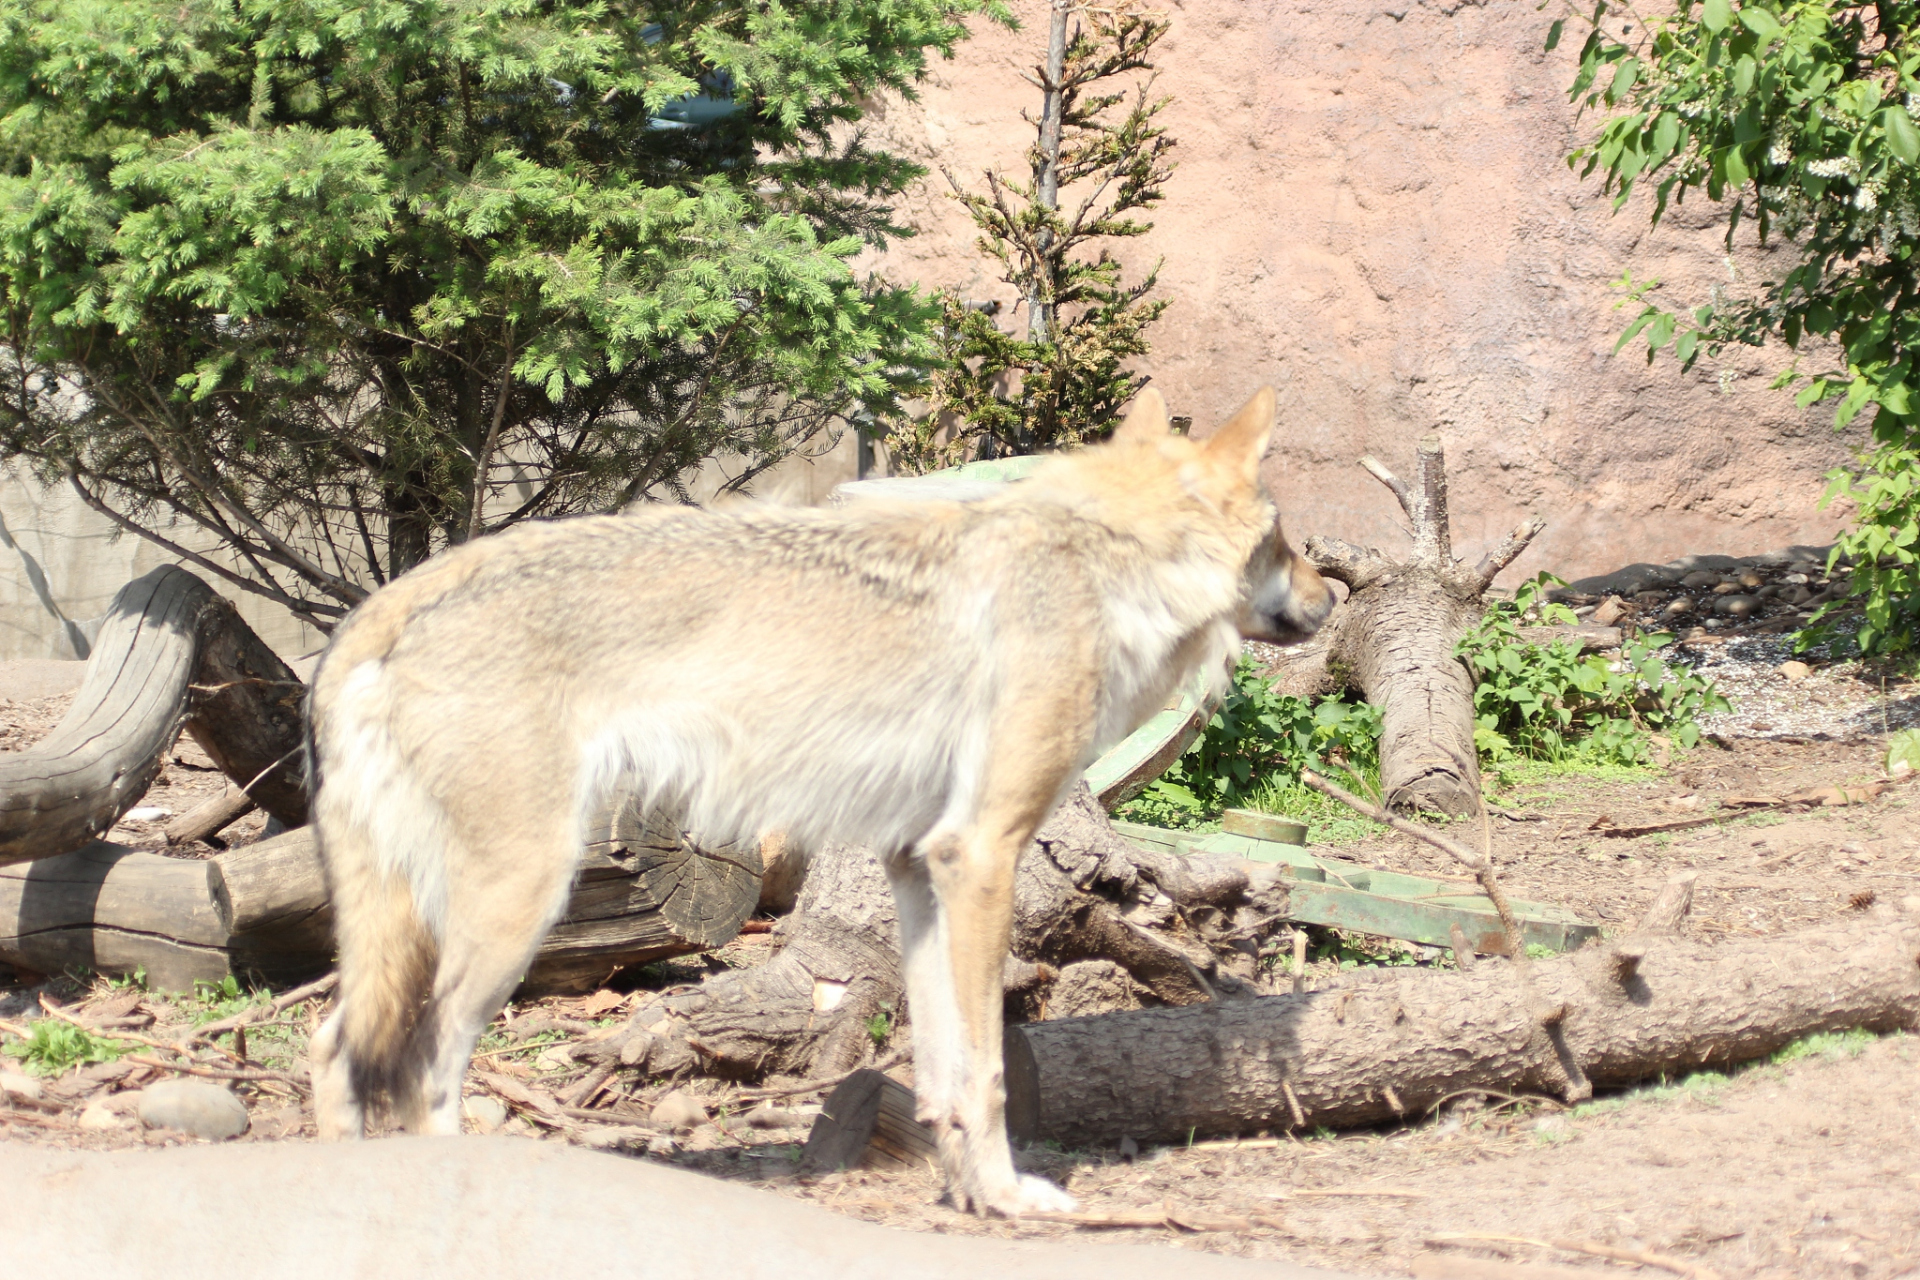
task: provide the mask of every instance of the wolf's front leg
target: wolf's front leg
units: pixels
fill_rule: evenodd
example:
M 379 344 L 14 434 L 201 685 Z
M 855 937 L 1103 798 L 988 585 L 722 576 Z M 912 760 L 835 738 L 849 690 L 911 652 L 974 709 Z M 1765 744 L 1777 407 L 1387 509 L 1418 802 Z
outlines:
M 949 1191 L 958 1208 L 1013 1217 L 1032 1212 L 1072 1210 L 1075 1201 L 1049 1181 L 1015 1172 L 1005 1125 L 1002 1046 L 1003 968 L 1011 927 L 1013 876 L 1019 851 L 987 848 L 975 835 L 935 834 L 917 851 L 888 859 L 887 868 L 900 914 L 903 965 L 914 1037 L 916 1116 L 933 1127 Z

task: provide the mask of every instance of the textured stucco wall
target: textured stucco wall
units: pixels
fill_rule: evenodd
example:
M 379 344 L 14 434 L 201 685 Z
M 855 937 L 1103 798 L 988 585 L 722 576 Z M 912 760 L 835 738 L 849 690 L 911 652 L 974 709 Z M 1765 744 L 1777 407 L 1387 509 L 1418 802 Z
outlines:
M 1392 498 L 1352 463 L 1369 451 L 1405 474 L 1418 436 L 1436 428 L 1448 447 L 1456 547 L 1475 555 L 1530 513 L 1551 523 L 1519 568 L 1580 575 L 1691 552 L 1743 553 L 1830 540 L 1840 513 L 1816 511 L 1824 471 L 1848 455 L 1825 410 L 1796 411 L 1788 394 L 1766 389 L 1786 353 L 1748 351 L 1683 376 L 1672 361 L 1608 355 L 1624 321 L 1610 284 L 1629 266 L 1692 305 L 1733 270 L 1765 279 L 1769 257 L 1746 249 L 1731 264 L 1703 209 L 1690 205 L 1653 234 L 1639 206 L 1610 217 L 1607 200 L 1563 163 L 1577 130 L 1566 96 L 1579 38 L 1543 53 L 1548 14 L 1528 4 L 1170 0 L 1171 29 L 1158 58 L 1178 164 L 1152 234 L 1120 251 L 1135 265 L 1163 256 L 1162 289 L 1174 302 L 1156 330 L 1148 371 L 1199 433 L 1234 409 L 1262 381 L 1279 387 L 1284 420 L 1269 476 L 1291 529 L 1403 547 Z M 1038 62 L 1045 35 L 1045 3 L 1018 0 L 1023 32 L 984 30 L 913 104 L 890 104 L 875 128 L 898 146 L 975 187 L 988 164 L 1019 170 L 1038 94 L 1017 77 Z M 903 211 L 924 230 L 876 262 L 891 275 L 1012 299 L 973 248 L 970 226 L 937 177 Z

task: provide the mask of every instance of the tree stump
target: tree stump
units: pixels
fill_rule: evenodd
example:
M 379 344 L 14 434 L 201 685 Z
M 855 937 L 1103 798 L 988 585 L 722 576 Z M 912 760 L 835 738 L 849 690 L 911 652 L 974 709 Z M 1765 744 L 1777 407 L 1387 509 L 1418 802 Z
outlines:
M 108 610 L 71 708 L 51 733 L 28 751 L 0 753 L 0 865 L 73 852 L 110 828 L 145 792 L 184 724 L 234 782 L 248 787 L 257 802 L 289 825 L 304 821 L 306 808 L 300 703 L 304 687 L 240 619 L 232 605 L 193 574 L 165 565 L 122 587 Z
M 1468 567 L 1452 556 L 1443 453 L 1437 434 L 1419 441 L 1417 483 L 1411 487 L 1370 456 L 1361 465 L 1392 491 L 1410 521 L 1413 545 L 1405 561 L 1391 561 L 1380 552 L 1332 539 L 1308 538 L 1304 551 L 1322 574 L 1347 584 L 1351 595 L 1323 629 L 1325 666 L 1333 684 L 1351 684 L 1381 709 L 1383 726 L 1380 748 L 1382 786 L 1387 807 L 1404 811 L 1425 810 L 1457 815 L 1475 812 L 1480 800 L 1474 729 L 1472 675 L 1455 654 L 1455 646 L 1482 614 L 1482 599 L 1498 573 L 1512 563 L 1544 526 L 1544 520 L 1528 520 L 1476 565 Z

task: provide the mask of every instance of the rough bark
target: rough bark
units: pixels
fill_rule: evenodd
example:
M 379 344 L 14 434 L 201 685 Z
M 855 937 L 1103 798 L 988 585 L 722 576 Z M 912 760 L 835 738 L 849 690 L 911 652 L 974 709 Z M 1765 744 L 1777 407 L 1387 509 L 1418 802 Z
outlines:
M 1709 945 L 1646 933 L 1526 966 L 1524 979 L 1507 960 L 1481 960 L 1470 972 L 1384 971 L 1307 993 L 1044 1022 L 1023 1029 L 1038 1066 L 1041 1137 L 1076 1146 L 1121 1139 L 1183 1141 L 1189 1136 L 1371 1124 L 1425 1111 L 1449 1095 L 1478 1089 L 1582 1097 L 1581 1082 L 1618 1087 L 1657 1075 L 1752 1060 L 1808 1034 L 1862 1027 L 1881 1031 L 1920 1025 L 1920 924 L 1911 915 L 1882 912 L 1847 926 Z
M 1454 653 L 1456 644 L 1480 616 L 1482 598 L 1496 575 L 1516 558 L 1544 524 L 1530 520 L 1476 566 L 1468 567 L 1452 556 L 1443 454 L 1437 435 L 1419 441 L 1417 482 L 1409 486 L 1369 456 L 1361 464 L 1395 494 L 1410 522 L 1413 547 L 1405 561 L 1391 561 L 1378 551 L 1330 539 L 1310 538 L 1305 549 L 1319 571 L 1348 585 L 1351 595 L 1323 631 L 1326 668 L 1332 683 L 1355 685 L 1382 712 L 1381 770 L 1384 795 L 1390 808 L 1466 814 L 1478 807 L 1479 781 L 1473 733 L 1472 678 Z
M 203 861 L 163 857 L 97 841 L 79 851 L 0 871 L 0 960 L 46 973 L 77 966 L 116 977 L 144 966 L 152 983 L 168 990 L 234 975 L 295 982 L 324 971 L 333 961 L 332 925 L 324 877 L 310 828 L 301 828 Z M 623 808 L 587 846 L 567 914 L 542 943 L 522 989 L 531 992 L 577 989 L 598 982 L 620 968 L 721 945 L 736 934 L 760 896 L 758 855 L 754 849 L 699 849 L 663 818 L 643 823 Z
M 898 923 L 890 890 L 876 858 L 863 848 L 836 844 L 814 856 L 798 906 L 778 929 L 786 944 L 777 956 L 759 967 L 717 975 L 696 987 L 667 993 L 638 1011 L 617 1043 L 627 1047 L 624 1062 L 656 1074 L 702 1072 L 747 1080 L 774 1075 L 826 1077 L 859 1067 L 873 1050 L 869 1021 L 882 1012 L 897 1024 L 905 1004 L 898 964 Z M 1231 864 L 1139 849 L 1120 838 L 1084 784 L 1071 795 L 1025 853 L 1016 880 L 1014 933 L 1006 980 L 1011 1000 L 1028 1009 L 1040 1001 L 1058 966 L 1083 958 L 1117 961 L 1153 1001 L 1181 1005 L 1240 991 L 1243 984 L 1219 964 L 1215 947 L 1241 931 L 1241 914 L 1271 926 L 1270 914 L 1246 899 L 1247 877 Z
M 52 733 L 28 751 L 0 755 L 0 865 L 71 853 L 110 828 L 147 789 L 184 724 L 225 772 L 285 823 L 303 822 L 306 808 L 300 748 L 300 683 L 240 620 L 232 605 L 199 579 L 175 566 L 162 566 L 123 587 L 109 608 L 72 706 Z
M 226 827 L 252 811 L 256 806 L 251 796 L 237 785 L 230 782 L 221 793 L 203 802 L 167 824 L 163 831 L 169 846 L 185 845 L 198 841 L 211 841 Z

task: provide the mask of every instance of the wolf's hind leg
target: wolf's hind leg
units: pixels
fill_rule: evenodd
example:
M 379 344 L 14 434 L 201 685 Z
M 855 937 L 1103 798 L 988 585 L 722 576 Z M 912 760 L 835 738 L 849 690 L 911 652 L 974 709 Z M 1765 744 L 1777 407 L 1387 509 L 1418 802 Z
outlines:
M 462 1127 L 462 1087 L 477 1038 L 521 981 L 542 939 L 565 908 L 581 842 L 575 823 L 554 818 L 533 829 L 514 823 L 489 831 L 482 839 L 463 838 L 453 863 L 463 874 L 449 876 L 447 918 L 433 993 L 428 1007 L 418 1089 L 421 1110 L 411 1127 L 430 1134 L 458 1134 Z M 548 813 L 565 805 L 548 804 Z

